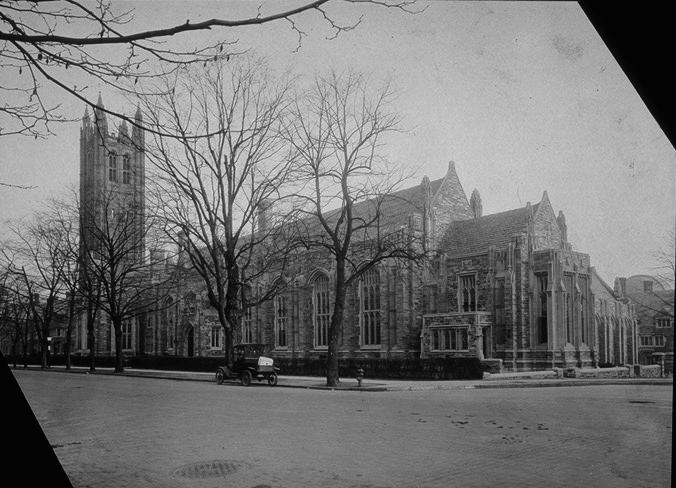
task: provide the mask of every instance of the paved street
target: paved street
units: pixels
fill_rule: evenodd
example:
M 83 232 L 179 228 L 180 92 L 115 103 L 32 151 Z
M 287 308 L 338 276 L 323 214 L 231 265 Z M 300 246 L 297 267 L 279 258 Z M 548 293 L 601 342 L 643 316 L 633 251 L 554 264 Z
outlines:
M 352 488 L 517 486 L 522 487 L 670 487 L 672 420 L 672 386 L 616 385 L 582 387 L 366 392 L 270 388 L 266 385 L 240 386 L 188 381 L 14 370 L 14 374 L 74 486 L 111 487 L 348 487 Z

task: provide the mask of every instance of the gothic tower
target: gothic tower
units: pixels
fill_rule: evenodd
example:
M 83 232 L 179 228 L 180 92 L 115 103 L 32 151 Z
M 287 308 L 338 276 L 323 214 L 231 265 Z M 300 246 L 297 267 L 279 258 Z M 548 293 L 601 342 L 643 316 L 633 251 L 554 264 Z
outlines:
M 107 228 L 123 229 L 135 238 L 126 240 L 130 257 L 139 261 L 144 259 L 145 184 L 144 135 L 142 130 L 134 124 L 130 135 L 126 121 L 122 121 L 117 130 L 110 131 L 101 96 L 100 94 L 91 120 L 88 108 L 83 116 L 80 134 L 80 190 L 81 252 L 85 249 L 93 250 L 97 248 L 101 232 Z M 138 108 L 134 120 L 140 125 L 143 119 Z
M 117 246 L 114 259 L 130 260 L 130 264 L 144 261 L 145 247 L 145 171 L 143 130 L 138 127 L 143 122 L 139 108 L 136 113 L 134 126 L 130 132 L 124 120 L 116 129 L 110 130 L 100 93 L 92 118 L 88 109 L 85 110 L 80 131 L 80 253 L 83 260 L 105 258 L 103 242 Z M 114 350 L 114 335 L 109 320 L 100 312 L 95 329 L 96 350 L 98 354 L 111 354 Z M 122 326 L 129 327 L 126 337 L 123 328 L 123 349 L 138 349 L 138 339 L 131 340 L 132 334 L 135 338 L 137 325 L 134 320 Z M 85 320 L 80 320 L 77 343 L 82 351 L 89 349 Z

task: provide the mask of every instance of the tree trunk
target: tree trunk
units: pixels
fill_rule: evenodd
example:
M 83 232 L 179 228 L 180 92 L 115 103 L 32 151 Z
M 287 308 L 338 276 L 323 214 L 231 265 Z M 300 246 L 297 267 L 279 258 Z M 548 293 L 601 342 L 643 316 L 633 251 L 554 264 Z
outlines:
M 28 326 L 28 321 L 27 319 L 25 326 L 24 335 L 24 339 L 22 342 L 22 346 L 23 366 L 25 370 L 27 368 L 28 350 L 28 332 L 27 334 Z
M 17 332 L 15 338 L 13 339 L 11 351 L 12 351 L 13 367 L 15 370 L 17 366 L 17 360 L 16 347 L 18 340 L 19 336 L 19 332 Z
M 226 294 L 225 306 L 223 312 L 226 324 L 224 330 L 226 362 L 228 367 L 232 367 L 234 360 L 234 345 L 233 341 L 234 335 L 234 328 L 241 324 L 241 298 L 240 294 L 241 288 L 240 283 L 240 273 L 239 268 L 235 265 L 228 266 L 228 284 Z
M 74 317 L 74 310 L 75 306 L 74 299 L 71 297 L 69 305 L 69 313 L 68 324 L 66 333 L 65 350 L 65 367 L 68 371 L 71 369 L 71 360 L 72 332 Z
M 122 321 L 118 318 L 113 319 L 115 342 L 115 367 L 114 372 L 119 373 L 124 371 L 123 357 L 122 352 Z
M 228 310 L 221 309 L 219 312 L 219 322 L 220 322 L 224 332 L 224 349 L 225 355 L 224 359 L 228 368 L 232 369 L 234 362 L 234 347 L 232 339 L 233 335 L 231 326 L 232 312 Z M 226 309 L 229 307 L 226 304 Z
M 48 367 L 48 343 L 47 336 L 43 330 L 42 337 L 40 338 L 41 354 L 41 369 L 44 369 Z
M 92 306 L 90 303 L 87 313 L 87 337 L 89 353 L 89 371 L 95 371 L 95 353 L 96 345 L 95 340 L 94 325 L 95 319 L 94 315 L 92 311 Z
M 327 386 L 336 386 L 340 383 L 339 374 L 338 347 L 338 342 L 343 321 L 344 309 L 344 295 L 341 300 L 337 296 L 336 299 L 330 325 L 327 364 Z
M 330 324 L 327 363 L 327 386 L 333 387 L 338 385 L 340 381 L 339 376 L 338 347 L 338 343 L 343 322 L 346 290 L 345 285 L 344 261 L 337 258 L 337 265 L 334 306 Z
M 240 323 L 241 323 L 241 317 L 238 310 L 228 310 L 226 316 L 227 326 L 224 330 L 224 336 L 226 360 L 228 367 L 232 367 L 235 355 L 234 350 L 234 325 Z

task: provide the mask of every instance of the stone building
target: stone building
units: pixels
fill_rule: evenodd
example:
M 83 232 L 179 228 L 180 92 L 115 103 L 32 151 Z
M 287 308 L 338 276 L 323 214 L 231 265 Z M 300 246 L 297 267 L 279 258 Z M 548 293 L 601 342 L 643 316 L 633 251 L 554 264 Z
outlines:
M 471 355 L 502 360 L 505 368 L 515 370 L 594 366 L 598 364 L 601 342 L 594 318 L 594 281 L 598 278 L 590 264 L 589 256 L 573 250 L 567 239 L 567 225 L 563 211 L 555 214 L 545 191 L 540 202 L 516 209 L 486 216 L 482 215 L 479 193 L 472 194 L 472 219 L 454 221 L 448 228 L 438 250 L 438 257 L 427 284 L 431 303 L 424 312 L 421 339 L 421 354 L 426 357 L 445 355 Z
M 574 251 L 567 238 L 567 224 L 563 212 L 555 213 L 546 192 L 536 204 L 485 216 L 480 194 L 475 189 L 468 200 L 452 161 L 443 177 L 432 181 L 426 177 L 418 184 L 389 195 L 380 205 L 388 226 L 404 230 L 424 244 L 434 257 L 423 267 L 382 262 L 348 290 L 343 328 L 340 335 L 339 353 L 341 357 L 414 358 L 473 356 L 493 360 L 509 371 L 578 366 L 596 366 L 603 363 L 626 364 L 634 363 L 635 326 L 632 307 L 620 301 L 597 275 L 587 254 Z M 292 276 L 267 276 L 267 280 L 285 279 L 284 290 L 268 302 L 246 309 L 241 326 L 235 332 L 236 343 L 265 345 L 274 358 L 321 358 L 326 355 L 334 276 L 333 261 L 310 251 L 298 257 Z M 223 354 L 223 334 L 214 310 L 209 306 L 199 277 L 187 267 L 179 252 L 177 259 L 169 259 L 163 250 L 149 253 L 156 274 L 175 274 L 179 286 L 167 291 L 158 286 L 155 307 L 125 325 L 125 349 L 128 354 L 206 356 Z M 98 126 L 84 117 L 81 141 L 81 189 L 83 208 L 97 208 L 96 202 L 88 200 L 93 190 L 114 189 L 124 204 L 131 202 L 142 219 L 144 211 L 143 133 L 134 129 L 130 137 L 123 124 L 114 135 L 108 132 L 104 114 L 98 109 L 94 115 Z M 113 335 L 104 318 L 98 342 L 99 353 L 113 352 Z M 84 354 L 86 335 L 81 328 L 77 345 Z M 366 212 L 369 201 L 355 207 L 355 212 Z M 250 293 L 257 294 L 257 284 L 251 283 Z
M 637 332 L 638 328 L 635 308 L 632 303 L 624 299 L 612 288 L 593 270 L 592 290 L 594 295 L 594 322 L 598 343 L 598 365 L 603 366 L 630 364 L 637 364 L 637 349 L 638 339 Z

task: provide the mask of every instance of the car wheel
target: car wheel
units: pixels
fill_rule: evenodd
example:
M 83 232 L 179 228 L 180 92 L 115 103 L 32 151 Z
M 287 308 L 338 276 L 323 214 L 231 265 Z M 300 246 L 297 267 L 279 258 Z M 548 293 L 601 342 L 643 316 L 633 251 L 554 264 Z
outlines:
M 218 369 L 216 373 L 216 381 L 218 385 L 219 385 L 223 384 L 225 375 L 224 376 L 224 372 L 222 369 Z
M 244 386 L 249 386 L 252 380 L 252 375 L 250 371 L 247 370 L 242 373 L 241 380 L 241 384 Z
M 267 379 L 268 383 L 270 386 L 274 386 L 277 385 L 278 379 L 278 378 L 277 374 L 273 372 L 269 374 Z

